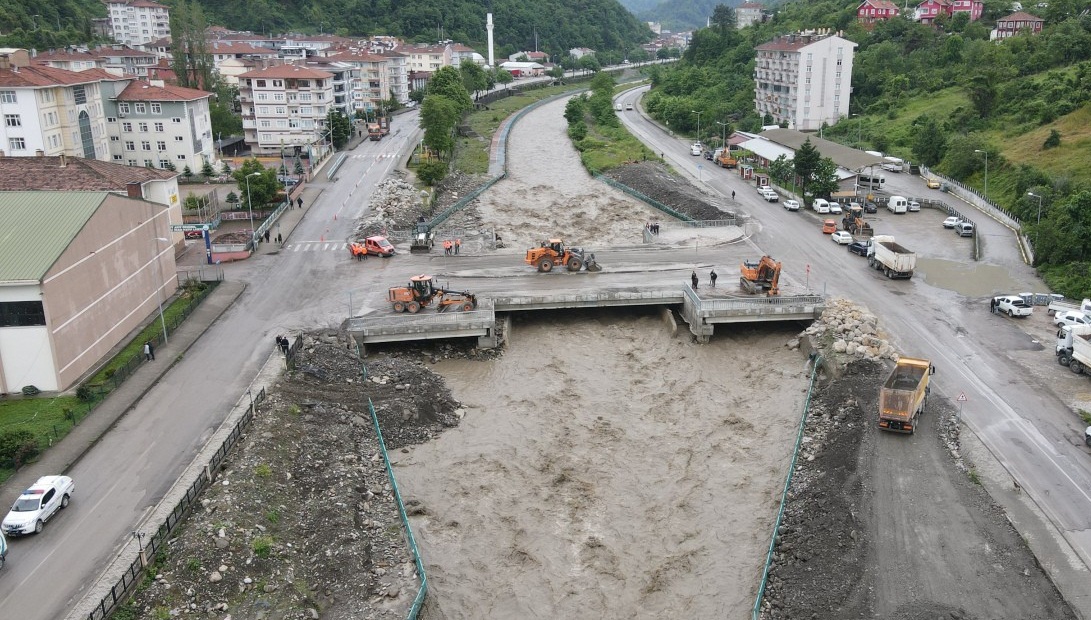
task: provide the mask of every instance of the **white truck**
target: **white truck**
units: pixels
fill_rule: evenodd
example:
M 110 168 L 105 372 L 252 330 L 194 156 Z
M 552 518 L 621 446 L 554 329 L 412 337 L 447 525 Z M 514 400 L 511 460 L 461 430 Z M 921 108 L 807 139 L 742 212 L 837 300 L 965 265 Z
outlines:
M 1091 315 L 1091 299 L 1084 298 L 1080 303 L 1071 300 L 1061 299 L 1055 299 L 1048 305 L 1047 313 L 1050 317 L 1059 312 L 1063 312 L 1071 310 L 1081 311 L 1085 314 Z
M 889 279 L 908 279 L 912 277 L 916 261 L 915 253 L 897 243 L 892 239 L 888 241 L 876 236 L 873 240 L 872 248 L 868 258 L 870 267 L 882 271 Z
M 1070 366 L 1074 346 L 1073 342 L 1076 337 L 1091 335 L 1091 325 L 1066 325 L 1059 328 L 1056 341 L 1056 355 L 1059 364 L 1063 366 Z
M 1075 374 L 1091 374 L 1091 341 L 1087 340 L 1091 338 L 1091 334 L 1083 334 L 1078 331 L 1072 331 L 1072 350 L 1068 366 L 1071 372 Z
M 897 173 L 902 172 L 904 167 L 904 161 L 899 158 L 891 156 L 886 156 L 882 165 L 881 166 L 884 170 Z

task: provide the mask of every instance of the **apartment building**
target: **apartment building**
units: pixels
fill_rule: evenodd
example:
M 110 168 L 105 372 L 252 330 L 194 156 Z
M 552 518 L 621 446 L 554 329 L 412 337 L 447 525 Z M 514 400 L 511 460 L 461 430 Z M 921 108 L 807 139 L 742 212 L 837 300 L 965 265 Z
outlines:
M 805 33 L 779 37 L 756 48 L 755 83 L 755 106 L 758 114 L 771 116 L 774 123 L 787 123 L 789 127 L 802 131 L 818 131 L 824 123 L 832 125 L 849 113 L 853 57 L 856 44 L 838 36 L 821 33 Z
M 110 32 L 110 36 L 118 43 L 131 46 L 140 46 L 170 35 L 169 16 L 169 9 L 164 5 L 146 0 L 106 0 Z
M 334 106 L 334 75 L 328 71 L 291 65 L 280 65 L 244 73 L 239 76 L 239 84 L 245 142 L 255 155 L 280 155 L 284 147 L 309 148 L 323 141 L 326 132 L 325 121 L 328 111 Z
M 405 55 L 407 64 L 407 71 L 412 72 L 425 71 L 430 73 L 437 71 L 439 68 L 452 65 L 453 50 L 447 45 L 438 45 L 416 44 L 398 48 L 398 51 Z
M 67 48 L 40 53 L 33 57 L 33 63 L 74 71 L 79 71 L 89 68 L 101 68 L 116 74 L 134 75 L 140 77 L 147 77 L 150 69 L 157 64 L 156 54 L 141 50 L 136 50 L 122 44 L 115 44 L 93 48 L 83 48 L 72 46 Z
M 206 162 L 216 168 L 219 164 L 215 152 L 209 108 L 210 92 L 157 83 L 133 80 L 107 104 L 107 130 L 109 134 L 111 159 L 114 163 L 163 169 L 173 167 L 180 172 L 187 167 L 195 174 L 200 172 Z
M 753 2 L 744 2 L 735 9 L 736 25 L 736 29 L 741 29 L 754 24 L 761 24 L 764 20 L 763 13 L 764 7 L 762 4 Z

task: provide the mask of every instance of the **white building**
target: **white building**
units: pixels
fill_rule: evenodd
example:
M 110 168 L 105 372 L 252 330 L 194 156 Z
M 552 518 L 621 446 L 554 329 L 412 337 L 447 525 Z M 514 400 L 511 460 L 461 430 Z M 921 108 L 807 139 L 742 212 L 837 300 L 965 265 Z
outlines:
M 785 122 L 792 128 L 803 131 L 818 131 L 824 123 L 832 126 L 848 114 L 850 103 L 852 66 L 855 43 L 837 36 L 820 34 L 796 34 L 779 37 L 756 48 L 755 83 L 755 106 L 758 114 L 771 116 L 775 123 Z
M 328 111 L 334 104 L 333 74 L 327 71 L 290 65 L 281 65 L 244 73 L 239 76 L 239 84 L 245 142 L 256 155 L 280 155 L 284 147 L 309 148 L 325 139 L 325 121 Z
M 763 20 L 763 5 L 755 2 L 744 2 L 735 8 L 736 28 L 741 29 L 754 24 L 760 24 Z
M 134 80 L 130 83 L 108 103 L 107 129 L 110 135 L 111 158 L 113 162 L 135 166 L 167 168 L 170 163 L 181 173 L 187 165 L 194 174 L 199 174 L 206 161 L 216 169 L 220 163 L 216 160 L 209 108 L 211 93 L 193 89 Z
M 113 39 L 119 43 L 131 46 L 140 46 L 170 35 L 169 10 L 166 6 L 147 0 L 106 0 L 110 32 Z

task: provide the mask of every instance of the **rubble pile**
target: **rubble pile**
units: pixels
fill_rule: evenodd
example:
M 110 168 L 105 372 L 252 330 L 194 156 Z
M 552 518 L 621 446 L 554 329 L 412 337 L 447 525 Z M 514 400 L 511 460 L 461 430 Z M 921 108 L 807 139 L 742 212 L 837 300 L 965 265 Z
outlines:
M 604 175 L 696 220 L 718 220 L 733 215 L 730 211 L 721 209 L 716 206 L 717 200 L 675 175 L 665 165 L 655 162 L 639 162 L 617 167 L 606 172 Z
M 384 180 L 377 185 L 369 205 L 368 213 L 358 221 L 352 238 L 357 241 L 373 235 L 388 235 L 393 230 L 409 230 L 424 212 L 420 193 L 415 186 L 393 176 Z
M 894 360 L 898 359 L 898 353 L 879 330 L 877 317 L 865 309 L 848 300 L 842 299 L 829 300 L 821 318 L 806 329 L 804 334 L 813 337 L 817 342 L 825 355 L 842 355 L 854 359 L 881 360 L 885 359 Z

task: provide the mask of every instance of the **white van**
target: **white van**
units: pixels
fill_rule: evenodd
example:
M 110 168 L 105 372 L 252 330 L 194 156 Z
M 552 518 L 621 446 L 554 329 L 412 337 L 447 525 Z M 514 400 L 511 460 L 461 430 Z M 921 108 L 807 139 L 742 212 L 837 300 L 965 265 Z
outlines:
M 829 202 L 827 200 L 819 198 L 815 198 L 812 203 L 812 207 L 815 212 L 821 214 L 830 214 Z
M 903 160 L 896 157 L 889 156 L 885 157 L 881 168 L 887 171 L 898 173 L 902 172 L 904 164 Z
M 908 207 L 908 200 L 903 196 L 895 196 L 890 197 L 887 204 L 888 211 L 895 214 L 906 214 Z

